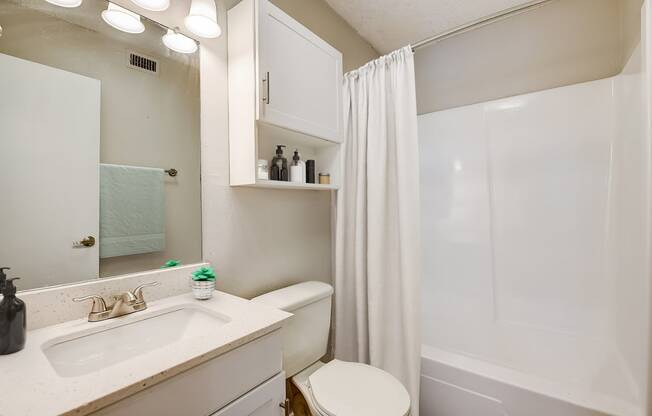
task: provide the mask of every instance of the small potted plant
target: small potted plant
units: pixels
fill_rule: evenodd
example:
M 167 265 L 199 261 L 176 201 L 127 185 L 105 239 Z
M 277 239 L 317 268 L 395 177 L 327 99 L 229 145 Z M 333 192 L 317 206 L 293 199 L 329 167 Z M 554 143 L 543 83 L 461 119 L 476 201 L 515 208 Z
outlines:
M 181 265 L 181 262 L 177 260 L 168 260 L 162 267 L 161 265 L 161 269 L 164 269 L 177 267 Z
M 192 291 L 195 298 L 199 300 L 204 300 L 209 299 L 212 297 L 215 290 L 215 282 L 216 278 L 214 270 L 210 267 L 202 267 L 192 273 Z

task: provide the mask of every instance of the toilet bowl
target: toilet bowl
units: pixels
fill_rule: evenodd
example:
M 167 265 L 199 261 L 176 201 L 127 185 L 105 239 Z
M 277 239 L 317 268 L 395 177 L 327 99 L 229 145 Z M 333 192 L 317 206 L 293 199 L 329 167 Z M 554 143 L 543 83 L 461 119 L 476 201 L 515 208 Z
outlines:
M 408 392 L 398 380 L 388 373 L 371 365 L 335 360 L 325 363 L 319 360 L 326 354 L 330 327 L 332 286 L 321 282 L 305 282 L 264 294 L 251 300 L 292 313 L 292 317 L 282 330 L 284 367 L 286 374 L 304 397 L 313 416 L 407 416 L 410 410 L 410 400 Z
M 301 392 L 314 416 L 405 416 L 409 414 L 410 406 L 410 401 L 408 393 L 401 383 L 388 373 L 375 367 L 363 364 L 334 360 L 328 363 L 317 362 L 307 369 L 292 377 L 292 382 Z

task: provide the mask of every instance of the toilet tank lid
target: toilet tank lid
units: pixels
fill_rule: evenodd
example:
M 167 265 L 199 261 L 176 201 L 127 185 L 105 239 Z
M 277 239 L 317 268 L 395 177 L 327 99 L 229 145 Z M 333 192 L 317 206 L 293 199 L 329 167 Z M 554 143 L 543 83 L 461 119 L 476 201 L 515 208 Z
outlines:
M 333 287 L 326 283 L 315 281 L 310 281 L 297 284 L 267 293 L 252 299 L 251 301 L 259 302 L 268 306 L 290 312 L 307 305 L 331 296 L 333 293 Z

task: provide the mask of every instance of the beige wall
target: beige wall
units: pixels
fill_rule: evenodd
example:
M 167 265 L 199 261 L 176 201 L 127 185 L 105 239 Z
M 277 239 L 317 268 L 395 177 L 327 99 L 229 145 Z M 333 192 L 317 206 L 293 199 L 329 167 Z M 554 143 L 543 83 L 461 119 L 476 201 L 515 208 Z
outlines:
M 227 78 L 226 35 L 214 41 L 205 42 L 202 51 L 202 160 L 204 259 L 211 262 L 217 271 L 219 288 L 238 295 L 249 297 L 294 283 L 309 280 L 331 281 L 331 260 L 330 193 L 321 191 L 297 191 L 233 188 L 229 186 L 227 112 Z M 345 70 L 357 68 L 377 56 L 376 52 L 321 0 L 275 0 L 278 6 L 343 53 Z M 226 34 L 225 10 L 227 5 L 220 1 L 220 22 Z
M 623 45 L 622 50 L 622 58 L 621 62 L 623 67 L 624 68 L 640 42 L 641 36 L 641 10 L 644 0 L 620 0 L 621 26 L 621 33 Z
M 276 5 L 334 47 L 342 52 L 344 72 L 356 69 L 379 56 L 378 52 L 364 39 L 341 17 L 323 0 L 270 0 Z
M 180 173 L 176 179 L 166 177 L 166 250 L 161 252 L 104 259 L 100 259 L 100 276 L 104 277 L 158 268 L 171 258 L 190 264 L 201 260 L 200 113 L 198 55 L 188 57 L 180 55 L 170 56 L 160 42 L 161 29 L 148 23 L 146 33 L 136 37 L 119 32 L 109 27 L 98 18 L 103 2 L 85 2 L 72 16 L 44 2 L 25 2 L 39 11 L 9 2 L 0 3 L 0 12 L 4 33 L 0 40 L 0 52 L 101 80 L 101 130 L 100 159 L 102 163 L 109 163 L 178 169 Z M 156 76 L 127 68 L 127 53 L 130 49 L 159 59 L 160 74 Z M 65 20 L 89 25 L 92 30 Z M 67 20 L 51 16 L 50 12 L 57 13 Z M 93 16 L 96 21 L 86 22 L 87 16 Z
M 249 297 L 294 283 L 309 280 L 331 281 L 330 193 L 321 191 L 295 191 L 233 188 L 229 186 L 228 135 L 226 5 L 224 1 L 218 0 L 219 22 L 225 34 L 218 39 L 202 41 L 201 55 L 202 135 L 202 167 L 203 255 L 205 260 L 212 263 L 218 275 L 218 288 L 237 295 Z M 321 0 L 298 0 L 282 5 L 285 11 L 312 29 L 320 36 L 342 51 L 348 67 L 357 67 L 375 56 L 375 52 L 351 46 L 366 44 L 352 29 L 343 26 L 342 19 L 330 12 L 319 12 L 320 8 L 327 10 Z M 171 26 L 180 26 L 189 5 L 189 0 L 173 1 L 167 13 L 155 13 L 139 10 L 143 15 L 151 17 Z M 299 12 L 311 14 L 310 8 L 304 8 L 304 2 L 314 7 L 311 21 Z M 116 0 L 117 3 L 131 7 L 129 0 Z
M 218 18 L 224 34 L 220 38 L 201 41 L 201 145 L 203 258 L 212 263 L 217 272 L 219 289 L 242 296 L 252 296 L 293 283 L 309 280 L 331 281 L 331 196 L 329 192 L 313 191 L 294 191 L 233 188 L 229 186 L 228 135 L 226 5 L 223 0 L 218 0 Z M 354 69 L 377 57 L 377 53 L 321 0 L 278 0 L 279 6 L 342 52 L 346 70 Z M 190 5 L 190 0 L 173 1 L 165 13 L 150 12 L 136 7 L 130 0 L 114 0 L 119 4 L 166 25 L 183 27 L 183 19 Z M 227 0 L 230 6 L 234 0 Z
M 450 38 L 418 50 L 415 57 L 418 107 L 419 114 L 520 94 L 609 77 L 619 73 L 638 42 L 639 34 L 638 16 L 641 0 L 558 0 L 539 8 Z

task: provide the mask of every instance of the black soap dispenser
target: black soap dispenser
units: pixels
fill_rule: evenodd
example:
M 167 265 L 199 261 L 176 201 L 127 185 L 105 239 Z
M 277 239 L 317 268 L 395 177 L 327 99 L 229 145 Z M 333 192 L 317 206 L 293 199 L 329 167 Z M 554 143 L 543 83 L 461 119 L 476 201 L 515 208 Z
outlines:
M 287 159 L 283 155 L 283 148 L 287 147 L 284 145 L 277 145 L 276 156 L 272 160 L 272 164 L 270 172 L 270 179 L 280 181 L 288 181 L 289 179 Z
M 6 273 L 5 275 L 5 270 L 10 270 L 10 268 L 8 267 L 0 267 L 0 294 L 1 294 L 4 288 L 4 287 L 7 277 Z
M 16 288 L 13 282 L 19 278 L 6 279 L 2 293 L 4 297 L 0 303 L 0 355 L 7 355 L 21 350 L 25 347 L 26 333 L 26 310 L 25 303 L 16 297 Z

